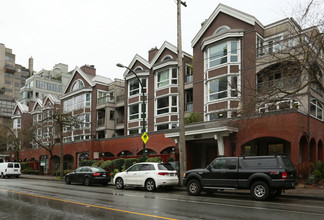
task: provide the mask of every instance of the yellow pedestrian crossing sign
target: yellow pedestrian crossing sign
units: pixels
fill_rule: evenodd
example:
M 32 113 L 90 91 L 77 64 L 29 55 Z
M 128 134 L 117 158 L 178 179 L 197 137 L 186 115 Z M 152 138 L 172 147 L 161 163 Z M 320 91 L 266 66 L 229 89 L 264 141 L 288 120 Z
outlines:
M 148 142 L 149 137 L 145 131 L 141 137 L 144 143 L 146 144 L 147 140 Z

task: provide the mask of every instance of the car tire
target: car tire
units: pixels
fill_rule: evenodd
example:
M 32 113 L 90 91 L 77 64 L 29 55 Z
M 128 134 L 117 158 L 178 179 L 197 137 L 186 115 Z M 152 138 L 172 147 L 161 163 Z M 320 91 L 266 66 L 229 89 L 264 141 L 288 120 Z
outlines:
M 67 176 L 65 178 L 65 183 L 67 184 L 71 184 L 70 178 L 71 177 Z
M 2 173 L 1 175 L 4 180 L 6 176 Z
M 145 187 L 147 191 L 151 192 L 155 190 L 156 186 L 155 188 L 155 181 L 152 179 L 147 179 L 145 183 Z
M 123 179 L 119 177 L 118 177 L 115 182 L 115 184 L 116 188 L 121 190 L 122 188 L 123 190 L 124 186 Z
M 187 193 L 192 196 L 196 196 L 200 194 L 201 192 L 201 185 L 199 181 L 195 179 L 193 179 L 189 181 L 187 185 Z
M 86 186 L 90 186 L 91 185 L 90 180 L 89 176 L 88 178 L 87 176 L 84 180 L 84 185 Z
M 264 201 L 268 199 L 269 197 L 270 192 L 269 187 L 266 182 L 260 181 L 256 181 L 258 182 L 253 183 L 250 190 L 252 196 L 255 200 Z

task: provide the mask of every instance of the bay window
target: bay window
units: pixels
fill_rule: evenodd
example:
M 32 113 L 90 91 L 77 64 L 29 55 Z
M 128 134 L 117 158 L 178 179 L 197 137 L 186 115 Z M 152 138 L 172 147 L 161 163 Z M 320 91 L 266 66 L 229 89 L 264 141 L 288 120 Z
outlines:
M 209 101 L 212 101 L 228 97 L 237 97 L 238 95 L 238 77 L 236 76 L 222 76 L 224 77 L 219 77 L 215 79 L 209 81 L 208 84 L 209 97 Z
M 157 88 L 159 88 L 167 86 L 173 84 L 173 85 L 177 85 L 178 84 L 177 79 L 177 68 L 168 68 L 170 69 L 165 69 L 161 71 L 157 72 Z
M 74 110 L 78 110 L 91 105 L 91 94 L 89 93 L 85 93 L 87 94 L 83 94 L 76 96 L 75 96 L 69 99 L 64 101 L 63 104 L 63 112 L 69 112 Z
M 137 78 L 130 80 L 129 83 L 129 96 L 130 96 L 144 92 L 141 89 L 140 83 L 139 82 Z M 144 91 L 145 94 L 146 92 L 146 79 L 144 78 L 140 78 L 140 80 L 141 80 Z
M 225 42 L 217 44 L 213 46 L 208 49 L 208 62 L 209 68 L 216 67 L 222 64 L 229 62 L 238 62 L 238 41 L 227 41 L 229 42 Z
M 129 108 L 129 120 L 138 119 L 139 117 L 139 104 L 132 104 L 134 105 L 130 105 Z
M 227 78 L 226 76 L 224 77 L 220 77 L 216 79 L 209 81 L 209 100 L 211 101 L 227 97 Z
M 177 96 L 164 96 L 166 97 L 158 98 L 157 99 L 157 115 L 172 112 L 177 112 L 178 108 L 177 101 Z

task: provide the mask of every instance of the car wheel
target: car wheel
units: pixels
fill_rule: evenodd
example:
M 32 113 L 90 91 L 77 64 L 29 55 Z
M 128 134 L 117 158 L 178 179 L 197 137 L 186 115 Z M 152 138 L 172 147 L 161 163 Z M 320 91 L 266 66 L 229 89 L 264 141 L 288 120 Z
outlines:
M 1 175 L 3 179 L 5 179 L 5 175 L 2 173 Z
M 66 176 L 65 179 L 66 184 L 71 184 L 70 177 L 68 176 Z
M 261 181 L 256 181 L 258 182 L 253 183 L 250 190 L 252 197 L 257 200 L 263 201 L 268 199 L 269 195 L 269 188 L 267 184 L 265 182 Z
M 119 177 L 119 178 L 116 179 L 115 185 L 117 189 L 123 189 L 124 187 L 123 179 Z
M 146 179 L 145 186 L 145 187 L 147 191 L 151 192 L 155 190 L 155 181 L 152 179 L 148 179 L 147 181 Z
M 200 194 L 201 192 L 201 186 L 199 181 L 195 179 L 191 180 L 188 183 L 187 187 L 187 191 L 189 195 L 196 196 Z
M 90 186 L 91 185 L 90 180 L 89 176 L 88 178 L 87 176 L 84 180 L 84 185 L 86 186 Z

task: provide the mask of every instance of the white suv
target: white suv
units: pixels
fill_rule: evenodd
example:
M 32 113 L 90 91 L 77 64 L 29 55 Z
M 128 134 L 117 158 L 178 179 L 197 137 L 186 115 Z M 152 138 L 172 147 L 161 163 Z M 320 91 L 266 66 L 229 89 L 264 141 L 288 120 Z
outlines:
M 153 191 L 157 188 L 164 186 L 172 187 L 173 186 L 178 185 L 179 180 L 177 175 L 177 171 L 173 168 L 171 164 L 167 163 L 144 162 L 142 163 L 138 163 L 133 165 L 123 172 L 117 173 L 114 177 L 113 181 L 117 189 L 122 189 L 126 186 L 136 186 L 145 187 L 149 191 Z

